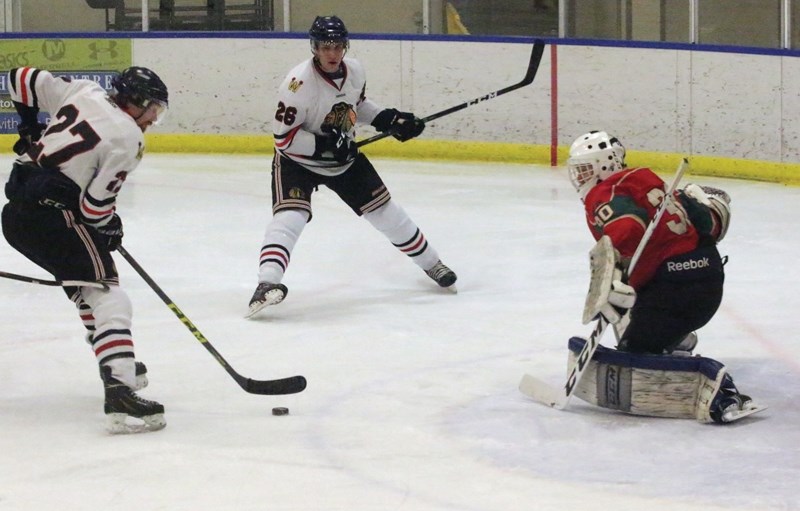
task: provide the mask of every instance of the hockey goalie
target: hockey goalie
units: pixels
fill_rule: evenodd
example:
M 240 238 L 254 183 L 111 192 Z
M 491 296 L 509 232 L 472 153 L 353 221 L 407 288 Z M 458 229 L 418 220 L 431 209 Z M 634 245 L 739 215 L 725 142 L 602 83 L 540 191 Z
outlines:
M 725 237 L 730 221 L 730 197 L 722 190 L 690 184 L 666 197 L 665 183 L 648 168 L 628 168 L 625 163 L 625 149 L 618 139 L 603 132 L 590 132 L 578 138 L 571 146 L 568 166 L 570 179 L 584 203 L 587 223 L 597 243 L 591 253 L 591 279 L 582 321 L 587 323 L 602 316 L 614 329 L 618 343 L 615 350 L 598 345 L 574 391 L 576 396 L 594 405 L 637 415 L 679 418 L 694 418 L 702 422 L 729 423 L 765 409 L 738 390 L 724 365 L 714 359 L 692 355 L 698 340 L 696 331 L 710 321 L 720 305 L 723 292 L 725 258 L 720 256 L 716 244 Z M 569 340 L 570 368 L 574 365 L 587 340 L 575 337 Z M 640 249 L 639 244 L 662 202 L 665 211 Z M 640 256 L 630 275 L 626 270 L 638 247 Z

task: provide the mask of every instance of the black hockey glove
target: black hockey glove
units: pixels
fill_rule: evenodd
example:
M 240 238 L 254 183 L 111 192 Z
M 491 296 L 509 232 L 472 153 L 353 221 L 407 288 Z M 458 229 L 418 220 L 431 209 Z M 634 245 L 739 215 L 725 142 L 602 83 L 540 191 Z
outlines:
M 18 127 L 19 138 L 13 146 L 13 151 L 18 155 L 22 155 L 28 152 L 35 142 L 41 138 L 43 131 L 47 128 L 46 124 L 36 122 L 35 124 L 20 124 Z
M 325 127 L 326 135 L 317 136 L 317 149 L 315 155 L 320 156 L 325 152 L 331 152 L 335 160 L 340 163 L 344 163 L 354 160 L 358 153 L 358 148 L 355 141 L 345 132 L 338 128 L 332 127 Z
M 121 219 L 115 212 L 110 221 L 105 225 L 96 228 L 97 232 L 105 238 L 106 245 L 110 251 L 114 251 L 118 249 L 121 244 L 123 236 L 123 227 Z
M 402 142 L 409 140 L 418 136 L 424 131 L 425 125 L 424 121 L 416 117 L 413 113 L 401 112 L 393 108 L 380 111 L 371 123 L 378 131 L 385 132 L 389 132 L 393 137 Z

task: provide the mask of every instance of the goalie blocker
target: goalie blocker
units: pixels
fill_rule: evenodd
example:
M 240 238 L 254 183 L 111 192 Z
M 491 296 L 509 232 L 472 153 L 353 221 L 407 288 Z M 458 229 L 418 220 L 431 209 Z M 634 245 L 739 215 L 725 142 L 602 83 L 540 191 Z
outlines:
M 584 401 L 600 407 L 636 415 L 669 418 L 693 418 L 704 423 L 730 423 L 767 408 L 756 404 L 749 397 L 739 393 L 724 365 L 715 360 L 699 356 L 691 357 L 667 355 L 633 354 L 599 346 L 575 390 L 575 395 Z M 569 364 L 572 365 L 587 341 L 576 336 L 569 340 Z

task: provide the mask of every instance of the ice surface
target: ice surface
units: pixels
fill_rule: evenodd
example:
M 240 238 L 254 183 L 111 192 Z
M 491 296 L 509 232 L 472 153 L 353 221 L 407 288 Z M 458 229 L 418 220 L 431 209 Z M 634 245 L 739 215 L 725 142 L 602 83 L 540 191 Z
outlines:
M 771 406 L 768 411 L 726 428 L 683 420 L 638 418 L 596 409 L 576 399 L 562 412 L 534 404 L 516 390 L 525 371 L 559 384 L 565 379 L 568 337 L 591 331 L 579 322 L 588 281 L 588 252 L 593 245 L 579 202 L 562 171 L 527 165 L 374 161 L 392 193 L 459 277 L 457 295 L 439 289 L 419 269 L 324 187 L 313 196 L 314 218 L 300 239 L 284 282 L 290 290 L 287 300 L 250 321 L 242 319 L 256 282 L 257 256 L 270 209 L 268 157 L 148 155 L 119 195 L 127 249 L 239 373 L 259 380 L 301 374 L 310 380 L 306 392 L 280 398 L 244 393 L 121 257 L 117 258 L 123 285 L 133 301 L 136 355 L 149 365 L 151 386 L 140 394 L 166 405 L 167 429 L 144 435 L 113 437 L 103 432 L 102 387 L 74 307 L 58 289 L 1 279 L 0 336 L 0 510 L 213 510 L 482 511 L 606 509 L 621 510 L 800 510 L 800 385 L 800 346 L 796 332 L 800 189 L 746 181 L 685 177 L 726 189 L 733 199 L 732 226 L 720 249 L 730 257 L 725 298 L 717 317 L 701 331 L 698 352 L 725 362 L 742 391 Z M 2 241 L 0 270 L 48 277 Z M 271 416 L 274 406 L 288 406 L 289 416 Z M 0 168 L 4 183 L 12 160 L 6 156 Z

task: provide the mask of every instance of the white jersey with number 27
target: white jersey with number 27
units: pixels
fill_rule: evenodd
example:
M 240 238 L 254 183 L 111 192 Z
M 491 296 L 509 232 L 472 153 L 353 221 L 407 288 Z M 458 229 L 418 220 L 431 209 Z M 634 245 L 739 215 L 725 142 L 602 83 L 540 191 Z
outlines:
M 57 77 L 47 71 L 29 67 L 13 69 L 9 73 L 9 92 L 13 101 L 49 112 L 52 118 L 42 137 L 28 153 L 18 158 L 22 162 L 34 162 L 43 168 L 58 170 L 70 178 L 81 188 L 80 215 L 85 222 L 94 226 L 106 225 L 115 211 L 117 194 L 128 174 L 138 166 L 144 151 L 144 135 L 132 117 L 117 106 L 100 85 L 90 80 Z

